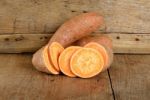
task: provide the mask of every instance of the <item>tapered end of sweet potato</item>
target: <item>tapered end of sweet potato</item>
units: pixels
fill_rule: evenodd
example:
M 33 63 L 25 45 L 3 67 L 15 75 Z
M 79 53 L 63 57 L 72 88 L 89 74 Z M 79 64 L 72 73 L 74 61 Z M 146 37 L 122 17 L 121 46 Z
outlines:
M 51 74 L 59 74 L 59 72 L 55 70 L 52 64 L 48 55 L 48 46 L 47 45 L 43 47 L 34 54 L 32 59 L 32 63 L 34 67 L 38 70 L 42 72 L 45 72 Z

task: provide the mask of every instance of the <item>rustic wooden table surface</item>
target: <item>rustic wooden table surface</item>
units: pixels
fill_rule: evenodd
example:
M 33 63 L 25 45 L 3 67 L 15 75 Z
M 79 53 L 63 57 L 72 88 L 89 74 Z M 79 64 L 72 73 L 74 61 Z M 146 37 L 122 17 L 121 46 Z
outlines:
M 39 72 L 32 66 L 31 61 L 32 55 L 30 54 L 0 54 L 0 100 L 149 100 L 150 98 L 150 55 L 115 55 L 114 63 L 112 65 L 110 69 L 102 73 L 97 76 L 90 79 L 71 78 L 61 75 L 60 76 L 48 75 L 44 73 Z
M 0 0 L 0 69 L 0 100 L 150 100 L 150 54 L 150 32 L 150 0 Z M 116 55 L 113 63 L 110 69 L 106 71 L 91 79 L 69 78 L 62 75 L 58 76 L 49 75 L 39 72 L 32 66 L 31 62 L 32 54 L 2 54 L 5 53 L 15 53 L 34 52 L 40 48 L 47 43 L 52 35 L 57 29 L 58 27 L 71 17 L 83 13 L 90 12 L 92 11 L 97 12 L 103 15 L 105 23 L 96 33 L 103 33 L 107 35 L 112 38 L 113 42 L 113 46 L 114 53 L 131 53 L 128 55 Z M 148 54 L 146 55 L 129 55 L 134 53 L 143 54 Z

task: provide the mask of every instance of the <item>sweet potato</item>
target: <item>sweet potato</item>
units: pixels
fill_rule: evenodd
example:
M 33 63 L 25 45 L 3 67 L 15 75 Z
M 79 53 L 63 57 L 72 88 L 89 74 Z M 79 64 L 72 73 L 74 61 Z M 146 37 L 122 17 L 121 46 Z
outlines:
M 58 63 L 58 59 L 60 55 L 60 53 L 65 49 L 61 46 L 62 45 L 56 42 L 53 42 L 50 46 L 49 44 L 48 50 L 49 48 L 49 53 L 52 63 L 57 71 L 61 71 L 60 70 Z
M 76 77 L 76 75 L 72 73 L 71 69 L 70 68 L 70 60 L 72 56 L 77 50 L 81 48 L 82 47 L 75 46 L 71 46 L 67 48 L 66 48 L 61 54 L 59 58 L 59 65 L 61 72 L 62 72 L 66 75 L 70 77 Z
M 100 34 L 102 35 L 93 35 L 95 34 L 87 36 L 86 36 L 78 40 L 74 43 L 74 45 L 83 46 L 90 42 L 96 42 L 104 46 L 112 49 L 113 45 L 112 44 L 112 40 L 107 36 L 103 34 L 99 33 Z
M 92 48 L 97 50 L 102 54 L 104 61 L 104 66 L 102 70 L 103 71 L 104 71 L 109 67 L 112 62 L 113 58 L 113 54 L 111 50 L 110 52 L 110 49 L 99 44 L 95 42 L 91 42 L 87 44 L 83 47 L 90 48 Z
M 48 54 L 48 45 L 45 46 L 40 49 L 34 54 L 32 59 L 32 63 L 36 69 L 42 72 L 45 72 L 51 74 L 59 74 L 59 73 L 54 67 L 51 62 L 50 58 Z
M 60 27 L 55 33 L 52 37 L 49 42 L 51 44 L 52 42 L 56 42 L 60 43 L 63 47 L 66 47 L 77 40 L 83 37 L 88 35 L 92 32 L 97 30 L 103 23 L 103 18 L 98 13 L 90 12 L 91 13 L 87 13 L 81 14 L 72 18 L 60 26 Z
M 70 62 L 71 71 L 76 75 L 79 77 L 84 78 L 89 78 L 94 76 L 101 72 L 102 69 L 104 65 L 103 57 L 102 56 L 97 50 L 90 48 L 83 48 L 78 50 L 73 54 L 73 55 Z

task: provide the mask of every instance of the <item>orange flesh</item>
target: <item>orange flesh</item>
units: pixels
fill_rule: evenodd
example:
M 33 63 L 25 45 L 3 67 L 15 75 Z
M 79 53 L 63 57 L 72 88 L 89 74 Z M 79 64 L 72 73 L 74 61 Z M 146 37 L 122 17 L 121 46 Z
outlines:
M 52 63 L 48 55 L 48 46 L 46 46 L 43 52 L 43 56 L 45 64 L 49 71 L 53 74 L 59 74 L 59 73 L 54 67 L 52 64 Z
M 108 62 L 109 58 L 106 50 L 103 46 L 95 42 L 91 42 L 87 44 L 83 47 L 90 48 L 92 48 L 97 50 L 101 53 L 104 60 L 104 66 L 106 66 Z
M 102 55 L 96 50 L 91 48 L 84 48 L 77 50 L 73 55 L 70 62 L 71 71 L 76 75 L 79 77 L 84 78 L 89 78 L 94 76 L 101 72 L 104 65 L 104 63 Z
M 49 47 L 49 53 L 52 63 L 57 71 L 61 71 L 60 70 L 58 63 L 58 59 L 60 54 L 64 49 L 59 43 L 55 42 L 53 42 Z
M 77 50 L 81 48 L 82 47 L 74 46 L 69 46 L 71 47 L 66 48 L 61 54 L 59 58 L 59 66 L 61 71 L 66 75 L 71 77 L 75 77 L 76 75 L 72 73 L 71 69 L 70 68 L 70 60 L 72 56 Z

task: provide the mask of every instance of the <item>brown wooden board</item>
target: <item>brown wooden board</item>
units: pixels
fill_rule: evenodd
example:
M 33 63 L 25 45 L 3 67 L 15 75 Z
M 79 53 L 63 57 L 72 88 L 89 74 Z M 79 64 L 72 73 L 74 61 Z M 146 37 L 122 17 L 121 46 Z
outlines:
M 115 100 L 149 100 L 150 98 L 150 55 L 115 55 L 115 59 L 113 64 L 109 70 L 110 77 L 111 79 L 112 87 L 114 91 L 115 96 Z
M 117 53 L 150 53 L 150 45 L 149 47 L 150 39 L 150 27 L 149 29 L 150 23 L 150 4 L 149 0 L 12 0 L 0 0 L 0 53 L 14 53 L 29 52 L 33 52 L 40 48 L 41 46 L 45 44 L 48 39 L 45 39 L 45 32 L 46 34 L 53 33 L 58 29 L 58 27 L 62 24 L 67 20 L 73 16 L 83 13 L 90 12 L 92 11 L 101 13 L 105 20 L 105 24 L 96 32 L 103 32 L 110 33 L 110 35 L 114 41 L 114 52 Z M 22 36 L 20 40 L 20 33 L 26 38 L 25 40 Z M 118 38 L 117 34 L 122 38 Z M 10 42 L 9 40 L 7 37 L 10 37 Z M 28 33 L 30 35 L 24 35 Z M 36 33 L 36 36 L 32 35 Z
M 2 34 L 4 35 L 0 35 L 0 53 L 15 53 L 30 52 L 34 52 L 40 48 L 47 43 L 52 35 L 53 34 Z M 150 53 L 150 34 L 130 34 L 112 33 L 110 33 L 105 35 L 108 35 L 113 41 L 113 45 L 114 53 L 135 53 L 146 54 Z M 99 34 L 92 34 L 95 35 L 101 35 Z
M 0 54 L 0 100 L 113 100 L 113 97 L 110 85 L 109 77 L 107 72 L 102 73 L 99 75 L 90 79 L 71 78 L 61 75 L 60 76 L 48 75 L 44 73 L 39 72 L 32 66 L 31 61 L 31 54 Z
M 32 33 L 55 32 L 58 27 L 65 21 L 71 17 L 79 14 L 82 13 L 93 11 L 101 13 L 104 16 L 106 24 L 100 30 L 108 32 L 118 32 L 139 33 L 150 33 L 150 27 L 149 29 L 150 23 L 150 4 L 149 0 L 0 0 L 0 33 Z

